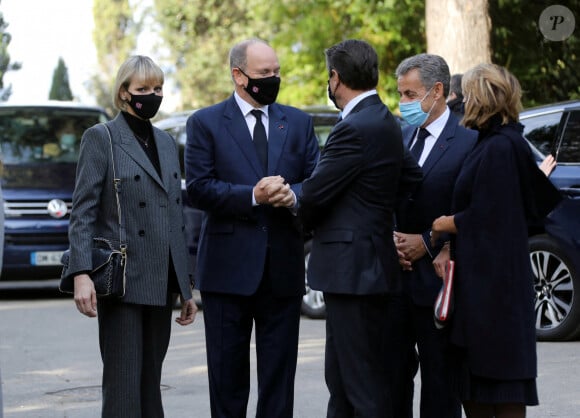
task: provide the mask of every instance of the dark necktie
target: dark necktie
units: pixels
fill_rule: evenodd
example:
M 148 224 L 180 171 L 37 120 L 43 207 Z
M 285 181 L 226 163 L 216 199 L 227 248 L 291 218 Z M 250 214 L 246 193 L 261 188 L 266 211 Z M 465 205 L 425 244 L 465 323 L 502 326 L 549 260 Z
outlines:
M 426 136 L 427 137 L 431 134 L 424 128 L 420 128 L 415 144 L 413 145 L 411 149 L 411 153 L 417 162 L 419 162 L 422 153 L 424 148 Z
M 268 156 L 268 143 L 265 128 L 262 122 L 262 111 L 257 109 L 250 111 L 256 119 L 256 123 L 254 129 L 253 135 L 253 139 L 254 145 L 256 149 L 258 157 L 262 165 L 265 174 L 267 174 Z

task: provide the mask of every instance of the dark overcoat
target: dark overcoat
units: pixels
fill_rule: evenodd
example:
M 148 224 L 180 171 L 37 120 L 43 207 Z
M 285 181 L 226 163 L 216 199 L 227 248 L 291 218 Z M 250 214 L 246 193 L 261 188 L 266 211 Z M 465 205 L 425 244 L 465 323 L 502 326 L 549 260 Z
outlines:
M 452 327 L 452 342 L 467 349 L 469 369 L 474 375 L 496 379 L 527 379 L 536 377 L 536 338 L 534 318 L 533 278 L 528 249 L 528 223 L 537 213 L 536 208 L 549 200 L 551 208 L 557 203 L 559 194 L 533 160 L 530 149 L 522 134 L 523 126 L 514 122 L 502 126 L 494 116 L 490 128 L 480 133 L 474 150 L 467 158 L 457 180 L 452 204 L 457 232 L 453 247 L 456 260 L 455 312 Z

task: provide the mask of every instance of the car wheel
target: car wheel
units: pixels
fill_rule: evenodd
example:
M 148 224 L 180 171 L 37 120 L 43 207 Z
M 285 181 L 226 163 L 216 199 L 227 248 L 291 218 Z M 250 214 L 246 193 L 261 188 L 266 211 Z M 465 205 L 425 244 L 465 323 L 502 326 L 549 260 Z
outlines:
M 311 289 L 308 284 L 308 262 L 311 250 L 311 241 L 307 241 L 304 246 L 305 277 L 305 293 L 303 297 L 301 310 L 304 315 L 312 319 L 321 319 L 325 318 L 326 314 L 325 302 L 324 301 L 323 292 Z
M 545 341 L 560 341 L 574 339 L 580 330 L 580 279 L 577 275 L 575 267 L 570 258 L 554 238 L 547 235 L 539 235 L 530 238 L 530 258 L 534 275 L 535 307 L 537 339 Z

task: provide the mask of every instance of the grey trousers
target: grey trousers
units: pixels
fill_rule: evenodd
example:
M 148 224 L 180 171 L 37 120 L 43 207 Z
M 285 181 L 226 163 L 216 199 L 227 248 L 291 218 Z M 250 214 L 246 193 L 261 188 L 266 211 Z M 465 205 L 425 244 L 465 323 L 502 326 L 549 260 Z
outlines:
M 130 304 L 126 304 L 116 300 L 98 300 L 99 341 L 103 365 L 102 388 L 102 418 L 160 418 L 164 417 L 160 387 L 162 364 L 167 352 L 170 336 L 172 307 L 170 303 L 162 307 Z

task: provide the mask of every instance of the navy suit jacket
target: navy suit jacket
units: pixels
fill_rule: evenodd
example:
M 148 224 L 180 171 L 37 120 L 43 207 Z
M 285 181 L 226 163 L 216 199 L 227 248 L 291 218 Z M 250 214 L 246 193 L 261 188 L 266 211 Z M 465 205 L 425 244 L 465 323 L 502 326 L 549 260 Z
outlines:
M 451 204 L 455 181 L 464 161 L 474 146 L 477 138 L 477 132 L 459 125 L 459 119 L 451 113 L 448 120 L 422 167 L 423 175 L 423 181 L 415 193 L 398 207 L 397 214 L 397 230 L 404 233 L 421 234 L 429 252 L 413 264 L 413 270 L 404 272 L 403 279 L 406 292 L 412 297 L 414 303 L 424 306 L 432 306 L 443 282 L 436 274 L 432 264 L 433 259 L 441 249 L 440 245 L 432 248 L 429 236 L 433 220 L 440 216 L 451 214 Z M 416 133 L 416 127 L 408 126 L 403 129 L 403 140 L 408 149 Z
M 334 127 L 322 152 L 319 163 L 311 177 L 303 183 L 299 211 L 306 226 L 315 230 L 308 268 L 308 282 L 312 288 L 330 293 L 364 295 L 401 291 L 400 270 L 392 235 L 393 213 L 401 181 L 404 150 L 400 127 L 393 116 L 377 95 L 372 95 L 359 102 L 350 114 Z M 419 180 L 403 182 L 409 185 Z
M 293 296 L 304 294 L 304 257 L 302 227 L 290 209 L 267 206 L 252 206 L 253 188 L 264 175 L 244 117 L 233 96 L 223 102 L 197 111 L 188 118 L 185 163 L 188 196 L 194 206 L 205 211 L 198 250 L 195 281 L 201 291 L 243 295 L 251 295 L 258 289 L 266 266 L 274 294 L 280 296 Z M 281 175 L 298 197 L 303 179 L 310 176 L 317 162 L 319 151 L 311 117 L 298 109 L 273 103 L 269 107 L 268 176 Z

